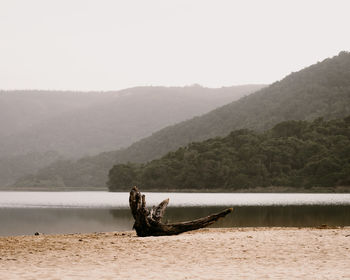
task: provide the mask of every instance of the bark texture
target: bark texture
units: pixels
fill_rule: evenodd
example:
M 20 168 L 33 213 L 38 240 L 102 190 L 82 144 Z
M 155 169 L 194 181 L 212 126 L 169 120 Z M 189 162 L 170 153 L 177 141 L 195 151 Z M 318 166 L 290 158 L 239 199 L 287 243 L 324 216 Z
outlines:
M 163 200 L 157 207 L 153 206 L 150 210 L 146 208 L 146 204 L 145 195 L 141 195 L 141 194 L 137 187 L 133 187 L 130 192 L 129 201 L 130 208 L 135 221 L 133 228 L 135 229 L 138 236 L 142 237 L 149 236 L 153 236 L 176 235 L 184 232 L 206 227 L 212 224 L 221 218 L 222 218 L 233 211 L 233 209 L 229 208 L 218 213 L 209 216 L 194 220 L 185 222 L 169 224 L 163 224 L 161 220 L 164 214 L 170 199 Z

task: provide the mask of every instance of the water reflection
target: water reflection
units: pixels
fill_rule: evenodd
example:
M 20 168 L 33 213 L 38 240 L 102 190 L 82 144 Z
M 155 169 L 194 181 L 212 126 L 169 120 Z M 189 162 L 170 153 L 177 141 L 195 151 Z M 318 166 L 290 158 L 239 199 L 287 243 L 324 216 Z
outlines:
M 233 213 L 228 215 L 216 223 L 211 227 L 270 227 L 274 226 L 293 227 L 311 227 L 326 224 L 332 226 L 350 226 L 350 206 L 335 206 L 300 205 L 298 206 L 245 206 L 234 207 Z M 223 207 L 190 207 L 186 208 L 168 208 L 164 219 L 170 222 L 175 222 L 189 220 L 209 215 L 216 212 L 223 210 Z
M 64 233 L 74 233 L 116 231 L 121 231 L 132 230 L 133 219 L 129 209 L 91 209 L 63 208 L 59 209 L 49 208 L 2 208 L 0 211 L 0 235 L 21 235 L 32 234 L 38 232 L 49 234 Z M 234 212 L 212 226 L 215 227 L 260 227 L 283 226 L 310 227 L 325 224 L 332 226 L 350 226 L 350 205 L 299 205 L 297 206 L 242 206 L 234 207 Z M 224 207 L 218 207 L 194 207 L 168 208 L 164 220 L 170 223 L 190 220 L 206 216 L 224 209 Z
M 48 234 L 65 233 L 78 233 L 93 232 L 130 230 L 132 226 L 132 220 L 128 209 L 124 209 L 120 210 L 120 215 L 117 220 L 108 209 L 92 209 L 62 208 L 58 209 L 50 208 L 0 208 L 0 235 L 25 235 L 37 232 Z

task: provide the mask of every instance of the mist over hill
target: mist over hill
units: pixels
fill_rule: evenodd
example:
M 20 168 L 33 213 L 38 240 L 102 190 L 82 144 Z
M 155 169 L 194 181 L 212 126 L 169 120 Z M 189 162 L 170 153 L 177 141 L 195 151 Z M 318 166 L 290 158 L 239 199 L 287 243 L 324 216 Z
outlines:
M 86 155 L 91 155 L 110 150 L 115 150 L 128 145 L 164 127 L 204 113 L 235 100 L 262 87 L 252 85 L 215 89 L 205 88 L 198 86 L 170 88 L 162 87 L 145 87 L 133 88 L 115 92 L 47 92 L 43 91 L 15 92 L 0 91 L 0 123 L 1 127 L 0 150 L 0 155 L 16 155 L 31 152 L 38 152 L 55 151 L 67 157 L 76 158 Z
M 36 188 L 48 185 L 55 187 L 75 188 L 80 186 L 100 188 L 104 188 L 107 177 L 108 171 L 114 164 L 131 162 L 140 163 L 155 159 L 190 143 L 200 141 L 219 136 L 224 136 L 237 129 L 246 128 L 258 131 L 263 131 L 271 128 L 279 122 L 291 120 L 312 120 L 322 116 L 325 120 L 337 118 L 343 118 L 350 115 L 350 53 L 342 52 L 336 56 L 317 63 L 298 72 L 292 73 L 283 79 L 250 95 L 214 110 L 202 116 L 167 127 L 133 144 L 128 148 L 106 153 L 102 153 L 93 157 L 86 157 L 76 161 L 61 161 L 52 164 L 48 167 L 41 170 L 35 175 L 27 176 L 16 183 L 16 187 L 31 187 Z
M 195 85 L 186 87 L 140 87 L 112 92 L 80 92 L 58 91 L 0 91 L 0 186 L 8 185 L 18 178 L 36 171 L 59 159 L 77 159 L 84 156 L 92 155 L 111 150 L 115 150 L 125 147 L 142 138 L 149 136 L 153 132 L 172 124 L 200 115 L 260 89 L 263 85 L 247 85 L 212 89 Z

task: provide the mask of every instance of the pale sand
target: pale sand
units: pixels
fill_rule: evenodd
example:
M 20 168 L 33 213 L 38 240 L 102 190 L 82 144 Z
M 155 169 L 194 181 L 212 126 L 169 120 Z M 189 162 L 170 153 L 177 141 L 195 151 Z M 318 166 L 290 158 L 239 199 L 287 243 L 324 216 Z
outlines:
M 167 279 L 350 279 L 350 227 L 336 229 L 294 228 L 242 228 L 220 229 L 205 229 L 176 236 L 137 238 L 134 232 L 115 233 L 25 236 L 17 237 L 0 237 L 0 279 Z

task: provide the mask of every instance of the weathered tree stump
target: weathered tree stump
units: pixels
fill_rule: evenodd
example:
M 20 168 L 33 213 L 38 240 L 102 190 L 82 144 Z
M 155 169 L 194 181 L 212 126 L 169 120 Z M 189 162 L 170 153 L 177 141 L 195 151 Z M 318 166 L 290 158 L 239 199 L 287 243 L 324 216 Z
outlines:
M 129 201 L 130 208 L 135 221 L 133 228 L 136 232 L 139 237 L 153 236 L 176 235 L 188 231 L 195 230 L 201 228 L 206 227 L 212 224 L 221 218 L 225 217 L 225 216 L 233 211 L 232 207 L 215 214 L 209 216 L 194 220 L 185 222 L 170 224 L 163 224 L 161 220 L 165 212 L 165 210 L 169 202 L 169 198 L 160 203 L 157 207 L 153 206 L 149 211 L 146 207 L 145 195 L 141 195 L 137 187 L 133 187 L 130 192 Z

